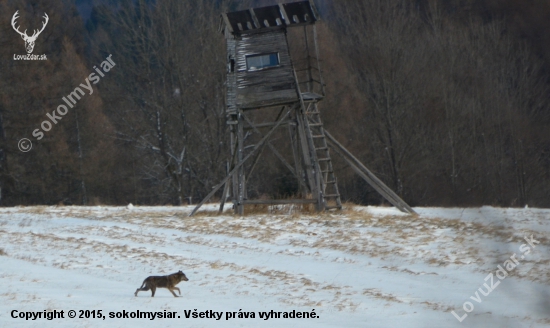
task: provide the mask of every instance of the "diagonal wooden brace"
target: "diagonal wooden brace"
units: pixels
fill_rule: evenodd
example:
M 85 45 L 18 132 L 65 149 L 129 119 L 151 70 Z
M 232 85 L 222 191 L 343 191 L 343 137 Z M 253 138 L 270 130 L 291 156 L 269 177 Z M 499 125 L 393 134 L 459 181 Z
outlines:
M 213 189 L 195 208 L 190 214 L 189 216 L 193 216 L 204 203 L 205 203 L 230 179 L 247 160 L 266 142 L 277 129 L 284 120 L 288 117 L 290 112 L 295 109 L 291 107 L 287 110 L 285 114 L 281 116 L 281 117 L 273 127 L 260 141 L 253 149 L 249 154 L 230 171 L 225 179 L 213 188 Z
M 355 157 L 340 144 L 332 135 L 325 130 L 325 134 L 330 145 L 336 152 L 342 156 L 342 157 L 354 170 L 359 175 L 387 200 L 397 208 L 403 212 L 415 215 L 417 213 L 404 201 L 370 171 Z

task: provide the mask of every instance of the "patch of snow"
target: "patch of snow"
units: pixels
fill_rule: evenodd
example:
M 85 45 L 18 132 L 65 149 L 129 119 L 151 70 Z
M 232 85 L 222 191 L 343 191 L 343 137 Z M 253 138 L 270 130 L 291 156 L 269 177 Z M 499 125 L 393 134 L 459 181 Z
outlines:
M 301 215 L 261 214 L 239 217 L 229 215 L 188 217 L 194 206 L 135 207 L 131 204 L 123 207 L 30 207 L 0 208 L 0 276 L 4 286 L 0 294 L 0 327 L 32 326 L 73 327 L 101 326 L 224 327 L 482 327 L 547 327 L 550 323 L 550 262 L 548 248 L 550 228 L 550 210 L 529 208 L 414 208 L 420 215 L 410 216 L 388 207 L 358 207 L 343 213 Z M 182 298 L 174 298 L 167 289 L 158 289 L 153 299 L 148 292 L 132 295 L 146 276 L 171 274 L 180 270 L 184 271 L 190 281 L 180 283 Z M 10 316 L 13 310 L 21 311 L 82 310 L 102 310 L 107 319 L 82 318 L 28 321 Z M 515 253 L 519 263 L 502 281 L 493 276 L 499 284 L 486 296 L 479 291 L 489 280 L 485 279 Z M 184 312 L 195 311 L 254 312 L 257 318 L 186 319 Z M 108 318 L 109 313 L 140 311 L 177 312 L 180 318 L 149 319 Z M 272 310 L 277 312 L 310 311 L 314 309 L 319 319 L 259 319 L 258 313 Z M 531 234 L 539 242 L 529 254 L 519 250 Z M 461 324 L 452 313 L 464 315 L 465 302 L 471 302 L 473 309 Z M 217 211 L 217 204 L 207 204 L 203 210 Z

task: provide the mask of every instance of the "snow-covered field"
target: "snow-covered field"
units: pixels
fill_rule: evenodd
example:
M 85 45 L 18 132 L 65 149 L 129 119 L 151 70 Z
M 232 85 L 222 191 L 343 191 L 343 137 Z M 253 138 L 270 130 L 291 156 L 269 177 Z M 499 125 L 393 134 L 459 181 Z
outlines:
M 340 212 L 317 214 L 298 214 L 285 211 L 259 213 L 243 217 L 213 214 L 216 204 L 201 209 L 211 211 L 191 218 L 186 217 L 193 207 L 24 207 L 0 208 L 0 327 L 52 326 L 61 327 L 365 327 L 550 327 L 550 210 L 534 209 L 505 209 L 489 207 L 463 209 L 417 208 L 418 217 L 405 215 L 392 208 L 368 207 L 353 207 Z M 169 274 L 182 270 L 190 280 L 179 284 L 183 296 L 175 299 L 167 289 L 158 289 L 153 299 L 148 292 L 133 293 L 147 276 Z M 177 312 L 176 318 L 109 318 L 110 314 L 134 314 L 138 312 Z M 11 317 L 30 312 L 50 313 L 64 310 L 64 318 L 28 320 Z M 221 312 L 221 318 L 185 318 L 192 312 L 210 312 Z M 315 314 L 315 318 L 283 318 L 284 313 L 293 312 Z M 260 312 L 281 312 L 281 318 L 259 318 Z M 68 318 L 68 310 L 75 310 L 77 318 Z M 240 318 L 246 313 L 256 318 Z M 228 312 L 237 318 L 226 318 Z

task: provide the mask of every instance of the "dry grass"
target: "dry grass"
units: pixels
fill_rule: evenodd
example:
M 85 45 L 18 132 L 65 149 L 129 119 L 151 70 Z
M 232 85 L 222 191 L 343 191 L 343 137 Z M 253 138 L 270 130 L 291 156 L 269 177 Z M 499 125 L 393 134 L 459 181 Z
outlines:
M 209 235 L 220 234 L 243 238 L 250 238 L 269 243 L 275 242 L 280 238 L 287 238 L 290 245 L 297 247 L 327 248 L 355 254 L 366 254 L 377 258 L 414 257 L 413 261 L 422 261 L 433 266 L 488 264 L 486 259 L 471 244 L 481 236 L 489 236 L 508 242 L 522 242 L 522 236 L 509 227 L 498 226 L 476 222 L 465 222 L 458 219 L 427 218 L 402 215 L 374 216 L 350 203 L 345 203 L 343 211 L 315 213 L 313 204 L 272 206 L 266 205 L 246 205 L 244 217 L 235 216 L 229 208 L 221 215 L 215 210 L 197 212 L 197 217 L 188 218 L 186 212 L 173 212 L 169 213 L 142 211 L 110 211 L 96 219 L 130 223 L 145 227 L 152 226 L 167 229 L 172 229 Z M 126 235 L 135 241 L 164 243 L 155 236 L 145 236 L 143 230 L 135 231 L 115 227 L 106 232 L 100 232 L 114 239 Z M 444 245 L 453 245 L 454 251 L 449 251 L 425 248 L 435 242 Z M 206 242 L 201 238 L 175 238 L 179 242 L 202 244 Z M 81 210 L 80 214 L 88 218 L 95 214 Z M 403 247 L 403 241 L 418 251 L 414 252 L 409 248 Z M 547 239 L 543 237 L 537 239 L 544 243 Z M 298 213 L 303 210 L 306 214 Z M 288 237 L 288 233 L 295 236 Z M 314 214 L 308 215 L 311 210 Z
M 197 213 L 196 217 L 187 218 L 187 209 L 160 211 L 97 210 L 63 209 L 63 213 L 92 220 L 108 220 L 113 222 L 107 229 L 97 224 L 64 227 L 62 231 L 20 232 L 0 233 L 3 239 L 26 250 L 22 252 L 20 248 L 9 248 L 12 257 L 68 270 L 85 270 L 119 275 L 119 267 L 103 265 L 108 257 L 116 262 L 131 261 L 131 267 L 147 267 L 160 274 L 165 266 L 194 268 L 198 272 L 209 272 L 198 285 L 222 295 L 251 295 L 273 296 L 282 302 L 294 306 L 322 306 L 340 311 L 356 311 L 362 304 L 357 301 L 367 298 L 386 304 L 409 303 L 436 310 L 447 311 L 447 305 L 429 302 L 411 301 L 402 295 L 396 295 L 377 289 L 357 289 L 336 283 L 329 283 L 287 271 L 271 270 L 263 266 L 247 265 L 231 262 L 231 257 L 211 261 L 193 255 L 171 254 L 155 251 L 158 247 L 194 244 L 220 249 L 220 254 L 236 254 L 250 251 L 264 256 L 265 261 L 269 261 L 272 253 L 265 247 L 252 242 L 219 242 L 219 238 L 209 239 L 209 235 L 217 234 L 292 246 L 278 253 L 288 256 L 316 256 L 326 262 L 355 263 L 351 255 L 363 254 L 375 258 L 397 260 L 404 263 L 425 262 L 433 266 L 468 265 L 483 257 L 474 246 L 481 236 L 491 235 L 500 239 L 513 237 L 513 242 L 518 238 L 510 228 L 445 219 L 415 217 L 407 215 L 374 216 L 350 203 L 345 203 L 342 211 L 316 212 L 313 204 L 297 205 L 246 205 L 244 217 L 234 216 L 230 203 L 223 214 L 219 214 L 215 206 Z M 550 281 L 550 273 L 541 271 L 550 264 L 549 260 L 536 262 L 526 261 L 521 265 L 535 266 L 528 274 L 518 271 L 514 272 L 521 278 L 533 280 L 535 272 L 540 282 Z M 60 255 L 71 249 L 71 255 L 54 262 L 30 251 L 43 244 L 48 244 L 48 252 Z M 415 272 L 400 266 L 382 266 L 387 270 L 414 276 L 438 273 L 430 272 Z M 39 225 L 44 220 L 21 220 L 23 226 Z M 329 250 L 337 250 L 350 254 L 350 259 L 343 255 L 333 258 Z M 149 246 L 137 248 L 122 244 L 121 240 Z M 167 229 L 164 233 L 149 231 L 149 227 Z M 28 256 L 13 254 L 15 249 L 19 252 L 33 254 Z M 180 231 L 204 235 L 180 235 Z M 6 255 L 1 247 L 0 255 Z M 305 252 L 296 247 L 304 247 Z
M 7 256 L 7 254 L 2 247 L 1 249 L 0 247 L 0 256 Z
M 233 212 L 232 212 L 225 210 L 221 213 L 218 211 L 206 210 L 200 210 L 194 214 L 193 217 L 217 217 L 222 216 L 233 215 Z M 187 216 L 189 215 L 184 215 Z
M 379 290 L 374 288 L 369 288 L 371 289 L 364 289 L 362 293 L 364 295 L 369 296 L 391 302 L 398 303 L 404 303 L 396 297 L 396 296 L 389 293 L 384 293 Z
M 48 206 L 33 206 L 28 209 L 30 210 L 26 210 L 30 213 L 39 214 L 43 214 L 47 212 L 49 208 Z
M 287 204 L 279 205 L 257 204 L 248 204 L 244 206 L 244 217 L 269 214 L 274 215 L 288 215 L 297 216 L 307 214 L 316 214 L 315 204 Z M 232 216 L 237 216 L 231 208 L 231 204 L 226 205 L 223 212 L 208 210 L 200 210 L 193 215 L 196 217 L 215 217 L 231 215 Z

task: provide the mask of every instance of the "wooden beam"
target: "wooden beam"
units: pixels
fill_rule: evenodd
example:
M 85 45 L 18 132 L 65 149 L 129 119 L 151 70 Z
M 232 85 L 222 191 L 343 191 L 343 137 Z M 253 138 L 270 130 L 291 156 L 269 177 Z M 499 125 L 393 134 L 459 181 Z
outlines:
M 226 14 L 224 13 L 222 13 L 222 16 L 227 28 L 228 28 L 229 32 L 231 33 L 235 32 L 234 31 Z
M 229 189 L 229 185 L 230 183 L 228 180 L 225 184 L 219 209 L 218 213 L 220 213 L 220 215 L 223 211 L 226 199 L 226 196 Z M 236 149 L 233 149 L 232 154 L 232 159 L 230 164 L 227 168 L 227 172 L 231 171 L 234 165 L 236 157 Z
M 326 96 L 325 89 L 325 83 L 324 83 L 319 57 L 320 59 L 319 50 L 317 39 L 317 36 L 316 25 L 313 25 L 312 29 L 313 29 L 314 38 L 314 42 L 316 55 L 317 65 L 317 69 L 319 73 L 319 77 L 320 81 L 319 82 L 321 86 L 321 93 L 323 97 Z M 314 11 L 317 12 L 315 7 L 313 5 L 312 8 L 314 8 Z
M 246 197 L 244 196 L 246 183 L 244 175 L 244 165 L 241 165 L 237 171 L 237 193 L 233 199 L 235 207 L 235 212 L 240 215 L 244 214 L 244 208 L 242 205 L 242 200 Z M 238 143 L 237 152 L 237 159 L 238 163 L 243 162 L 244 150 L 244 132 L 243 130 L 244 122 L 242 118 L 242 112 L 243 111 L 239 110 L 238 118 L 237 133 L 237 145 Z
M 251 176 L 264 150 L 266 145 L 270 145 L 270 143 L 268 139 L 266 142 L 259 151 L 255 158 L 254 159 L 251 167 L 249 172 L 248 173 L 248 179 Z M 286 107 L 287 106 L 283 106 L 277 115 L 276 119 L 275 120 L 274 125 L 277 123 L 280 118 Z M 243 122 L 243 127 L 244 125 L 244 121 L 247 121 L 250 125 L 250 121 L 243 112 L 240 116 L 244 119 Z M 245 180 L 245 185 L 248 180 L 246 178 Z M 279 127 L 284 123 L 285 122 L 281 122 L 281 124 Z M 263 137 L 261 133 L 259 134 Z
M 225 184 L 241 167 L 268 139 L 272 135 L 279 125 L 275 125 L 254 148 L 251 152 L 230 171 L 227 177 L 222 180 L 219 184 L 215 186 L 211 192 L 200 202 L 190 214 L 189 216 L 193 216 L 200 207 L 205 203 Z M 279 119 L 278 123 L 280 123 L 288 117 L 290 113 L 293 108 L 289 108 L 283 116 Z
M 309 155 L 311 159 L 311 166 L 313 173 L 313 184 L 314 182 L 313 193 L 317 199 L 317 210 L 321 211 L 325 210 L 325 203 L 323 195 L 322 185 L 321 181 L 322 177 L 322 173 L 320 167 L 315 147 L 315 144 L 313 140 L 311 128 L 309 124 L 308 119 L 306 116 L 311 106 L 311 103 L 309 103 L 307 109 L 303 103 L 302 95 L 301 94 L 302 104 L 302 110 L 297 114 L 299 122 L 301 126 L 301 131 L 303 131 L 303 135 L 306 139 L 306 143 Z
M 315 178 L 315 168 L 312 162 L 311 154 L 309 145 L 306 136 L 304 119 L 306 119 L 301 111 L 297 111 L 297 115 L 298 125 L 296 128 L 298 129 L 298 139 L 302 157 L 305 167 L 306 178 L 308 179 L 309 189 L 312 194 L 319 200 L 319 190 Z M 322 209 L 317 208 L 318 211 L 321 211 Z
M 266 145 L 270 148 L 275 155 L 296 178 L 300 179 L 294 169 L 284 158 L 269 141 L 266 141 Z M 254 131 L 262 136 L 262 134 L 258 129 L 254 127 L 251 121 L 244 114 L 243 116 L 245 120 L 245 121 L 253 127 Z
M 296 204 L 316 204 L 318 200 L 312 199 L 269 199 L 265 200 L 246 200 L 242 202 L 246 205 L 252 204 L 257 205 L 275 205 Z
M 223 188 L 222 196 L 218 212 L 220 215 L 223 211 L 224 207 L 228 190 L 229 188 L 229 181 L 227 181 L 224 185 L 224 190 Z
M 309 0 L 310 5 L 313 13 L 315 17 L 313 18 L 317 21 L 320 20 L 320 16 L 316 7 L 313 0 Z
M 250 126 L 245 127 L 245 130 L 249 130 L 257 128 L 263 128 L 275 126 L 276 122 L 268 122 L 270 123 L 266 123 L 256 124 L 250 123 L 249 122 Z M 281 127 L 292 124 L 296 123 L 295 122 L 291 120 L 287 120 L 287 121 L 281 123 Z
M 279 3 L 278 5 L 281 13 L 282 14 L 285 21 L 285 25 L 291 25 L 292 23 L 289 18 L 287 14 L 285 9 L 284 8 L 283 4 Z
M 248 180 L 254 171 L 258 163 L 267 143 L 267 141 L 259 150 L 255 156 L 249 171 L 245 179 L 245 183 L 249 181 Z
M 308 191 L 307 183 L 303 180 L 303 168 L 301 158 L 299 155 L 299 143 L 298 139 L 299 139 L 297 130 L 295 125 L 291 127 L 289 124 L 288 128 L 291 145 L 293 154 L 295 169 L 295 174 L 299 182 L 299 191 L 302 196 L 306 195 Z
M 239 162 L 238 161 L 237 156 L 238 146 L 237 125 L 234 126 L 230 126 L 231 138 L 231 144 L 233 145 L 232 150 L 234 153 L 233 152 L 233 156 L 235 156 L 235 163 Z M 233 203 L 235 204 L 235 200 L 238 194 L 238 178 L 236 174 L 234 174 L 231 180 L 232 196 Z M 229 176 L 229 173 L 235 167 L 231 167 L 228 173 Z M 238 121 L 239 119 L 238 114 L 236 119 Z
M 254 24 L 258 30 L 259 29 L 263 27 L 261 26 L 259 21 L 258 20 L 253 8 L 250 8 L 249 11 L 253 20 Z
M 355 171 L 368 183 L 387 200 L 397 208 L 403 212 L 411 214 L 417 214 L 414 210 L 387 186 L 380 180 L 369 170 L 355 157 L 340 144 L 329 132 L 325 130 L 325 134 L 329 143 L 337 153 L 341 155 Z

